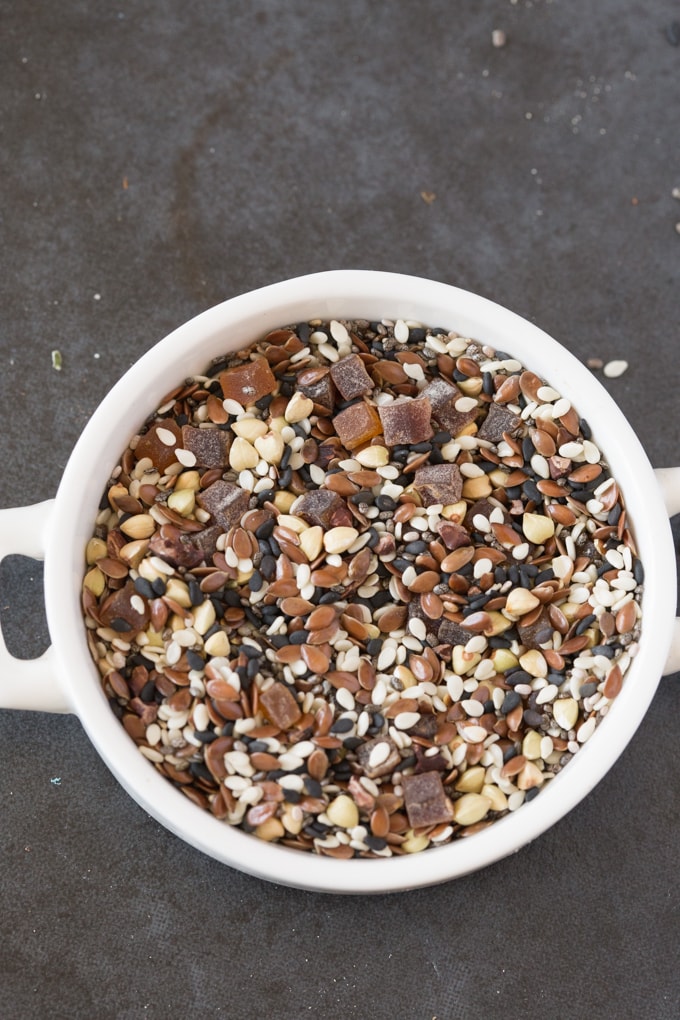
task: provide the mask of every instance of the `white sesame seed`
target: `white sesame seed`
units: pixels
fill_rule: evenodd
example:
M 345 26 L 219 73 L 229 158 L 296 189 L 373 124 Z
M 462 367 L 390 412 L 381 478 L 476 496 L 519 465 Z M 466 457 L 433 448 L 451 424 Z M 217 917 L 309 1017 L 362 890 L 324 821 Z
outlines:
M 605 364 L 603 371 L 605 376 L 609 378 L 617 378 L 624 374 L 628 368 L 628 361 L 622 360 L 612 360 Z

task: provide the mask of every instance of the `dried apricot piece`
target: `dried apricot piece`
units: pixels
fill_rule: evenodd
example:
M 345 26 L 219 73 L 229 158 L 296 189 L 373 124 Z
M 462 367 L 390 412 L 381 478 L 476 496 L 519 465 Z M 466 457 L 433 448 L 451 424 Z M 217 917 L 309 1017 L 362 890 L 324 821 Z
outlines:
M 349 407 L 334 416 L 333 422 L 337 435 L 346 449 L 351 451 L 363 445 L 382 432 L 381 420 L 373 405 L 364 402 L 360 402 Z
M 302 714 L 299 706 L 294 696 L 285 684 L 277 681 L 259 696 L 260 703 L 272 723 L 284 730 L 289 728 L 300 720 Z

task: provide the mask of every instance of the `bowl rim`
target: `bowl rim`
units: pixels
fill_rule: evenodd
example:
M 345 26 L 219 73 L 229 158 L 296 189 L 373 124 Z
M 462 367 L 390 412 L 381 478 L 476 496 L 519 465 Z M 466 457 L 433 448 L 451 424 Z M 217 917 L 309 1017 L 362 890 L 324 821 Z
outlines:
M 275 283 L 226 300 L 185 322 L 143 354 L 110 390 L 91 417 L 67 462 L 57 494 L 47 541 L 44 576 L 47 620 L 61 675 L 76 713 L 103 760 L 128 792 L 157 821 L 200 850 L 230 866 L 273 882 L 308 890 L 345 893 L 384 893 L 438 884 L 494 863 L 534 840 L 575 807 L 605 775 L 632 738 L 655 694 L 670 645 L 675 609 L 675 567 L 670 525 L 650 463 L 632 428 L 608 392 L 569 350 L 534 324 L 489 299 L 451 285 L 414 276 L 368 270 L 331 270 Z M 592 737 L 538 797 L 474 835 L 422 853 L 375 860 L 338 860 L 263 842 L 199 810 L 144 759 L 109 708 L 88 650 L 80 607 L 83 537 L 89 531 L 110 470 L 130 437 L 162 398 L 181 378 L 206 366 L 214 355 L 251 343 L 271 328 L 315 315 L 322 318 L 404 318 L 459 331 L 510 353 L 569 397 L 582 415 L 584 408 L 600 445 L 630 505 L 648 581 L 644 591 L 641 655 L 631 663 L 622 691 Z

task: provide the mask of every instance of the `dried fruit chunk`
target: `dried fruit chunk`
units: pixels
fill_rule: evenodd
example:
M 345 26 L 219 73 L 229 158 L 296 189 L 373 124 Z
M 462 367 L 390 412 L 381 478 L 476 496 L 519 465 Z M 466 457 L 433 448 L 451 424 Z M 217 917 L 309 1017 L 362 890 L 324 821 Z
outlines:
M 460 471 L 456 464 L 445 464 L 427 465 L 420 468 L 415 472 L 414 487 L 420 496 L 424 506 L 428 506 L 437 504 L 450 505 L 457 503 L 461 497 L 463 481 Z
M 245 407 L 251 405 L 261 398 L 275 391 L 277 383 L 266 359 L 261 357 L 226 370 L 220 373 L 219 379 L 223 394 L 225 399 L 233 399 Z
M 504 432 L 512 435 L 518 431 L 522 423 L 521 418 L 505 407 L 495 403 L 490 403 L 487 415 L 477 433 L 478 438 L 494 443 L 498 443 L 502 440 Z
M 122 633 L 142 631 L 149 623 L 149 610 L 148 603 L 137 593 L 133 581 L 128 580 L 124 586 L 110 594 L 104 601 L 100 610 L 100 617 L 104 625 Z
M 431 402 L 426 396 L 416 398 L 405 398 L 378 408 L 385 442 L 387 446 L 410 445 L 426 441 L 434 435 L 431 423 Z
M 335 405 L 335 389 L 329 369 L 323 368 L 313 368 L 302 372 L 297 378 L 297 387 L 300 392 L 322 408 L 332 412 Z
M 467 529 L 461 525 L 451 521 L 443 520 L 439 522 L 438 533 L 447 549 L 454 550 L 460 547 L 470 545 L 472 540 Z
M 442 619 L 441 622 L 437 621 L 438 625 L 438 639 L 441 644 L 449 644 L 453 646 L 461 645 L 465 646 L 473 635 L 472 631 L 464 628 L 461 624 L 455 622 L 447 619 Z
M 344 447 L 350 451 L 363 445 L 382 432 L 383 427 L 380 418 L 373 405 L 363 402 L 351 406 L 342 411 L 332 419 L 336 432 Z
M 373 383 L 367 372 L 363 362 L 358 354 L 352 354 L 333 364 L 330 369 L 330 374 L 335 385 L 345 400 L 350 400 L 362 395 L 371 393 L 373 389 Z
M 135 457 L 139 460 L 148 457 L 159 471 L 165 471 L 169 465 L 176 461 L 176 446 L 181 443 L 181 430 L 173 419 L 164 419 L 152 424 L 146 432 L 140 436 L 135 448 Z
M 357 757 L 364 774 L 369 778 L 374 779 L 391 773 L 401 761 L 399 750 L 391 739 L 387 737 L 376 737 L 360 746 L 357 751 Z
M 211 525 L 204 528 L 199 532 L 192 533 L 191 537 L 191 541 L 199 550 L 206 563 L 210 563 L 217 548 L 217 540 L 223 529 L 218 525 Z
M 475 518 L 479 517 L 483 517 L 493 525 L 503 524 L 509 526 L 512 519 L 504 508 L 497 503 L 485 498 L 477 500 L 468 508 L 464 521 L 465 527 L 472 531 L 476 530 L 475 523 Z M 491 544 L 500 548 L 500 543 L 494 540 Z
M 295 506 L 295 514 L 311 525 L 317 525 L 326 530 L 336 527 L 352 525 L 354 519 L 345 502 L 336 492 L 324 489 L 308 491 Z
M 445 379 L 440 377 L 428 384 L 421 392 L 421 396 L 426 397 L 430 400 L 432 411 L 432 416 L 441 427 L 449 432 L 452 437 L 459 435 L 466 426 L 475 420 L 479 408 L 474 407 L 467 411 L 460 411 L 456 409 L 455 404 L 464 395 L 459 388 Z
M 299 721 L 302 715 L 300 708 L 294 696 L 285 684 L 277 682 L 260 695 L 260 703 L 272 723 L 284 730 L 289 728 Z
M 182 566 L 188 568 L 192 568 L 199 565 L 204 558 L 204 551 L 196 545 L 189 534 L 182 533 L 178 527 L 170 524 L 161 525 L 161 529 L 151 537 L 149 544 L 149 551 L 176 567 Z
M 210 513 L 215 523 L 219 525 L 226 531 L 230 527 L 239 523 L 242 515 L 248 509 L 249 499 L 249 494 L 237 485 L 223 480 L 217 480 L 202 492 L 197 495 L 197 501 L 203 509 Z
M 527 624 L 520 622 L 516 625 L 520 641 L 527 649 L 540 649 L 540 645 L 551 640 L 553 633 L 553 627 L 548 614 L 547 610 L 543 608 L 537 618 Z
M 225 431 L 217 429 L 203 429 L 184 425 L 181 431 L 183 448 L 194 455 L 196 465 L 206 468 L 222 467 L 226 466 L 229 437 Z
M 422 773 L 404 777 L 402 781 L 405 807 L 409 823 L 412 828 L 417 829 L 452 821 L 453 814 L 450 802 L 446 795 L 440 774 L 434 771 L 427 771 Z

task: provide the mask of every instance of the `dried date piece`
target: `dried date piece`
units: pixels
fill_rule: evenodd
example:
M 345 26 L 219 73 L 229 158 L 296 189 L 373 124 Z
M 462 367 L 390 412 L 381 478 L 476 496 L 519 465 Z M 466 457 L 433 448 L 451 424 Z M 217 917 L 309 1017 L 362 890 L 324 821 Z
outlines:
M 516 626 L 520 642 L 528 649 L 533 649 L 540 650 L 541 644 L 551 639 L 553 633 L 553 629 L 547 609 L 543 607 L 537 617 L 529 623 L 518 622 Z
M 250 498 L 248 493 L 236 484 L 222 480 L 218 480 L 196 496 L 197 501 L 203 509 L 210 513 L 215 523 L 219 525 L 226 531 L 230 527 L 239 523 L 242 515 L 248 508 Z
M 477 432 L 478 438 L 494 443 L 498 443 L 502 440 L 504 432 L 513 435 L 520 429 L 522 422 L 520 417 L 507 408 L 496 403 L 490 403 L 486 417 Z
M 409 824 L 414 829 L 423 828 L 452 821 L 453 815 L 450 802 L 445 792 L 440 774 L 434 771 L 426 771 L 421 773 L 403 777 L 402 782 L 404 794 L 404 802 Z
M 458 465 L 442 463 L 444 464 L 426 465 L 418 469 L 415 473 L 414 487 L 420 496 L 424 506 L 429 506 L 437 504 L 450 505 L 457 503 L 461 499 L 463 481 Z
M 440 427 L 448 431 L 454 438 L 461 433 L 466 426 L 475 420 L 479 409 L 475 407 L 467 411 L 460 411 L 456 409 L 455 404 L 464 395 L 456 385 L 441 377 L 432 381 L 422 390 L 421 396 L 429 398 L 432 409 L 432 416 Z
M 150 618 L 148 603 L 137 593 L 133 581 L 128 580 L 122 588 L 111 593 L 102 604 L 100 611 L 100 617 L 103 625 L 122 633 L 133 632 L 137 633 L 147 627 Z
M 205 552 L 193 540 L 194 536 L 186 533 L 182 533 L 178 527 L 170 524 L 164 524 L 151 538 L 149 542 L 149 551 L 176 567 L 194 568 L 204 560 Z
M 429 440 L 434 434 L 431 424 L 431 404 L 427 397 L 400 399 L 391 404 L 379 406 L 378 411 L 382 426 L 386 446 L 407 445 L 417 444 Z
M 472 542 L 471 537 L 467 529 L 461 525 L 451 521 L 443 520 L 439 522 L 438 533 L 447 549 L 452 551 L 463 546 L 469 546 Z
M 464 647 L 473 635 L 472 631 L 465 628 L 460 624 L 448 619 L 442 619 L 438 626 L 438 639 L 440 643 L 455 646 L 462 645 Z
M 358 354 L 352 354 L 333 364 L 330 369 L 330 373 L 333 382 L 344 399 L 349 400 L 373 392 L 373 383 L 365 368 L 364 364 Z
M 295 514 L 311 525 L 318 525 L 327 530 L 334 527 L 347 526 L 352 526 L 353 517 L 345 501 L 335 492 L 323 488 L 305 493 L 296 505 Z
M 181 432 L 182 438 L 182 446 L 196 457 L 196 465 L 205 468 L 225 467 L 227 463 L 229 436 L 224 430 L 209 428 L 200 428 L 184 425 Z
M 372 780 L 391 773 L 399 764 L 401 760 L 400 752 L 390 737 L 380 736 L 365 742 L 357 750 L 357 758 L 364 774 Z
M 330 412 L 334 410 L 336 393 L 329 369 L 325 368 L 312 368 L 301 372 L 297 379 L 297 390 L 322 408 Z
M 225 399 L 233 399 L 245 407 L 250 406 L 263 397 L 274 392 L 277 385 L 276 379 L 271 370 L 269 364 L 265 358 L 260 357 L 253 360 L 226 370 L 220 373 L 219 379 L 223 394 Z

